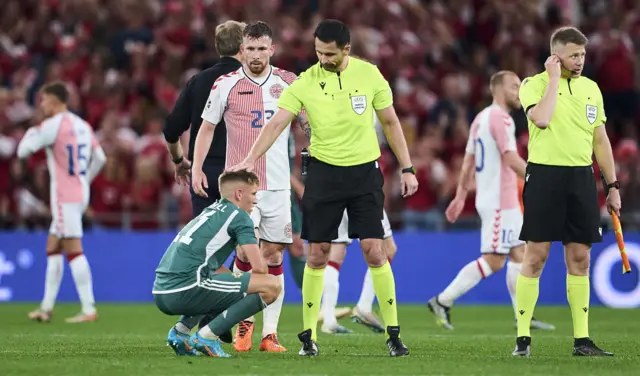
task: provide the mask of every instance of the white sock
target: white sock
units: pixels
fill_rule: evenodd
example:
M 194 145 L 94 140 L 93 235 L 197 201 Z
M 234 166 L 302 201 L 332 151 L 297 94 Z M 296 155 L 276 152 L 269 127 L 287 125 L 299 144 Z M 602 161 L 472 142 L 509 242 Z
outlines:
M 237 262 L 237 258 L 236 261 L 233 262 L 233 266 L 232 271 L 235 272 L 247 273 L 251 273 L 251 270 L 247 271 L 244 271 L 239 268 Z M 255 320 L 255 316 L 251 316 L 246 319 L 242 321 L 245 321 L 254 322 Z
M 58 253 L 58 254 L 49 255 L 47 258 L 47 264 L 44 295 L 41 305 L 41 310 L 47 312 L 52 311 L 56 301 L 64 272 L 64 262 L 63 255 Z
M 337 320 L 335 316 L 335 309 L 337 305 L 339 290 L 339 265 L 329 262 L 325 268 L 324 279 L 324 288 L 322 300 L 323 320 L 323 326 L 332 327 L 337 326 Z
M 371 272 L 368 267 L 363 283 L 361 294 L 359 300 L 357 304 L 357 308 L 362 312 L 368 313 L 373 311 L 373 303 L 376 297 L 372 279 Z
M 484 258 L 480 257 L 464 266 L 452 282 L 447 286 L 443 292 L 438 295 L 438 301 L 443 305 L 449 307 L 453 305 L 454 301 L 479 283 L 482 279 L 487 277 L 492 274 L 491 268 Z
M 93 292 L 91 271 L 87 260 L 84 254 L 81 254 L 72 259 L 73 260 L 69 263 L 81 304 L 83 313 L 88 315 L 96 312 Z
M 198 334 L 202 337 L 206 339 L 215 340 L 217 340 L 219 337 L 212 332 L 208 325 L 206 325 L 198 331 Z
M 516 297 L 516 286 L 517 278 L 521 270 L 522 264 L 510 261 L 509 260 L 507 264 L 506 277 L 506 282 L 514 310 L 514 314 L 517 320 Z
M 280 293 L 277 299 L 272 303 L 267 306 L 263 311 L 263 327 L 262 338 L 266 337 L 267 335 L 277 333 L 278 325 L 282 309 L 285 292 L 284 277 L 282 273 L 282 265 L 280 265 L 279 270 L 280 274 L 276 275 L 280 283 L 282 288 Z
M 191 332 L 190 328 L 189 328 L 184 324 L 182 322 L 178 322 L 175 326 L 176 330 L 181 333 L 189 335 Z

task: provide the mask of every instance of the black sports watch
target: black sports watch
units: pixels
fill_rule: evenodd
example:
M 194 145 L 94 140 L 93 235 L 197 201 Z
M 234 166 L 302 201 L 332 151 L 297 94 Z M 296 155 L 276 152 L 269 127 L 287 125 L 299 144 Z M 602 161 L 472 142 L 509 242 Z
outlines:
M 620 187 L 620 183 L 619 181 L 615 181 L 612 183 L 607 185 L 606 190 L 607 188 L 607 192 L 608 191 L 612 188 L 618 189 L 619 191 Z
M 415 175 L 416 173 L 416 168 L 413 166 L 405 168 L 404 168 L 401 170 L 403 174 L 406 173 L 411 173 Z
M 184 160 L 184 156 L 180 156 L 180 157 L 176 159 L 172 159 L 173 163 L 176 165 L 180 164 Z

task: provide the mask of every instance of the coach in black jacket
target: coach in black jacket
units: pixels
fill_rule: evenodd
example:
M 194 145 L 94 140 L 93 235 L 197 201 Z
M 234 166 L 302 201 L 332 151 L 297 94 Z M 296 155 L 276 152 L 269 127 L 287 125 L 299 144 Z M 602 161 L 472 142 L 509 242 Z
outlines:
M 193 76 L 181 93 L 172 111 L 166 120 L 163 131 L 171 157 L 176 166 L 175 177 L 178 183 L 185 184 L 190 187 L 189 178 L 195 140 L 202 122 L 201 116 L 212 87 L 215 81 L 221 76 L 237 70 L 241 67 L 240 47 L 242 43 L 245 24 L 234 21 L 228 21 L 217 26 L 215 36 L 215 47 L 221 58 L 217 64 Z M 191 194 L 193 217 L 199 215 L 205 207 L 209 206 L 220 197 L 218 182 L 218 176 L 224 171 L 226 151 L 226 128 L 223 120 L 216 127 L 211 147 L 203 165 L 203 169 L 210 187 L 206 190 L 207 198 L 196 195 L 191 188 Z M 186 160 L 180 142 L 180 136 L 190 127 L 190 135 L 188 155 Z

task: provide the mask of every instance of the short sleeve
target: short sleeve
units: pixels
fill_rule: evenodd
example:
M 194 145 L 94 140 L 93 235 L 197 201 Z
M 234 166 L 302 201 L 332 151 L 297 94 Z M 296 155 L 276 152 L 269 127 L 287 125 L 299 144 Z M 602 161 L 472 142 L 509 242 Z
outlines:
M 523 82 L 520 88 L 519 93 L 519 98 L 526 115 L 528 111 L 539 102 L 542 97 L 544 93 L 545 87 L 543 82 L 539 78 L 535 77 L 527 77 Z
M 597 97 L 598 115 L 597 122 L 596 120 L 595 126 L 596 128 L 601 126 L 605 124 L 607 119 L 604 106 L 602 94 L 599 88 L 596 86 L 595 90 L 597 91 Z
M 229 227 L 228 232 L 238 245 L 259 244 L 255 236 L 254 227 L 253 221 L 251 219 L 248 214 L 240 210 L 237 216 L 233 219 Z
M 393 99 L 392 92 L 390 86 L 388 82 L 381 73 L 378 68 L 374 66 L 375 71 L 373 75 L 374 77 L 373 81 L 374 87 L 374 95 L 372 103 L 374 110 L 380 110 L 385 109 L 393 104 Z
M 490 116 L 490 132 L 496 143 L 501 154 L 503 154 L 510 151 L 517 152 L 515 133 L 515 126 L 512 119 L 508 114 L 498 110 L 493 110 Z
M 277 105 L 278 107 L 290 112 L 297 116 L 302 110 L 303 104 L 301 98 L 302 86 L 304 85 L 303 81 L 302 74 L 297 80 L 293 81 L 291 85 L 283 90 L 283 92 L 280 97 Z
M 219 123 L 222 119 L 226 105 L 226 95 L 223 94 L 223 84 L 222 86 L 218 80 L 213 86 L 210 92 L 209 97 L 206 104 L 202 114 L 202 119 L 207 121 L 210 123 L 215 125 Z

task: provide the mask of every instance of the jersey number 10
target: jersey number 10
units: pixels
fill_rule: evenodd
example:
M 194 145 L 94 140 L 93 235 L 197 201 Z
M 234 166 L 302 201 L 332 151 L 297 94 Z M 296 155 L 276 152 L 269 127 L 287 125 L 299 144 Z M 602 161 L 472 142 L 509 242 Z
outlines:
M 476 172 L 481 172 L 484 168 L 484 162 L 485 152 L 483 143 L 481 139 L 480 138 L 476 138 L 475 140 L 474 138 L 475 146 L 475 168 Z
M 66 147 L 68 154 L 68 171 L 70 176 L 85 175 L 86 171 L 87 163 L 86 148 L 87 144 L 78 144 L 76 145 L 68 144 L 64 147 Z M 75 164 L 76 157 L 77 159 L 78 167 Z

